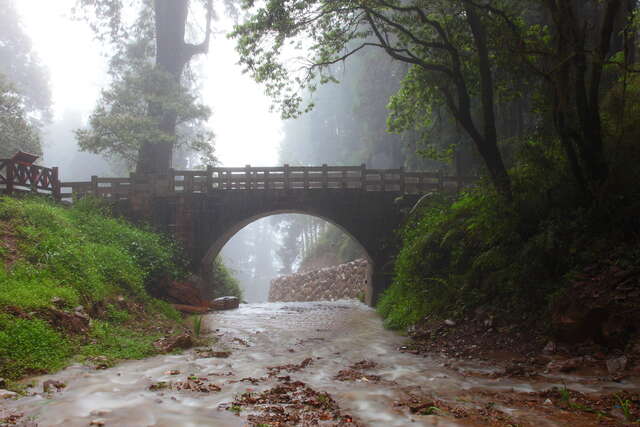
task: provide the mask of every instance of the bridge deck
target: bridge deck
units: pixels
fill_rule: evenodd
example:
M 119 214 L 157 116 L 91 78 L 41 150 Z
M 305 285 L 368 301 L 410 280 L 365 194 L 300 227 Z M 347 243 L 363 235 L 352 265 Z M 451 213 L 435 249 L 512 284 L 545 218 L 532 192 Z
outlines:
M 458 191 L 466 185 L 475 181 L 475 177 L 450 176 L 442 172 L 408 172 L 403 169 L 369 169 L 364 166 L 293 166 L 285 165 L 281 167 L 229 167 L 225 168 L 209 167 L 204 170 L 170 170 L 168 175 L 131 176 L 123 178 L 105 178 L 93 176 L 90 181 L 78 182 L 59 182 L 57 168 L 46 168 L 35 165 L 22 165 L 10 159 L 0 159 L 0 189 L 3 193 L 26 192 L 51 194 L 55 198 L 69 201 L 89 194 L 112 200 L 128 199 L 134 192 L 152 192 L 156 194 L 174 194 L 205 193 L 221 191 L 272 190 L 350 190 L 392 192 L 400 194 L 421 194 L 437 191 Z
M 131 193 L 134 182 L 138 192 L 146 187 L 151 191 L 159 191 L 172 194 L 181 193 L 204 193 L 220 191 L 273 190 L 313 190 L 350 189 L 364 191 L 396 192 L 400 194 L 422 194 L 434 191 L 457 191 L 477 178 L 471 177 L 449 176 L 441 172 L 407 172 L 402 169 L 368 169 L 364 166 L 319 166 L 315 167 L 286 165 L 282 167 L 234 167 L 222 168 L 210 167 L 205 170 L 171 170 L 168 176 L 137 176 L 133 174 L 127 178 L 104 178 L 93 176 L 91 181 L 79 182 L 65 182 L 61 184 L 62 198 L 68 200 L 90 194 L 113 200 L 127 199 Z

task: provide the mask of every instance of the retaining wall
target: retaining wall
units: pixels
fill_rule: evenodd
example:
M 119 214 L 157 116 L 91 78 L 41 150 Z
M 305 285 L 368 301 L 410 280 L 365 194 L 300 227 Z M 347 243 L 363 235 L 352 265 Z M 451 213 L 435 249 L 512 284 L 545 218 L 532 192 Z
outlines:
M 282 276 L 272 280 L 269 295 L 269 302 L 311 301 L 349 299 L 363 299 L 367 288 L 367 280 L 368 262 L 364 259 L 359 259 L 352 262 L 305 273 Z

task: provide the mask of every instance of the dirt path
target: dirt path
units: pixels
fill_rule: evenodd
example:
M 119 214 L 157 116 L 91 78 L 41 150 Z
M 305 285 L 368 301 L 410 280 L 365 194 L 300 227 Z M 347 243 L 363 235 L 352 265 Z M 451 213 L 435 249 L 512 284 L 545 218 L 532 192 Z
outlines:
M 96 370 L 81 366 L 73 366 L 57 374 L 39 378 L 31 396 L 15 400 L 1 400 L 0 417 L 5 424 L 54 426 L 247 426 L 346 425 L 379 426 L 432 425 L 509 425 L 554 426 L 625 425 L 638 418 L 638 383 L 631 380 L 608 382 L 596 378 L 565 375 L 512 378 L 497 373 L 488 365 L 397 351 L 407 339 L 382 328 L 381 321 L 373 310 L 357 302 L 321 303 L 279 303 L 243 305 L 237 310 L 209 315 L 206 319 L 208 329 L 219 341 L 211 348 L 191 350 L 181 355 L 168 355 L 122 364 L 112 369 Z M 67 385 L 60 391 L 42 392 L 43 383 L 49 380 L 59 381 Z

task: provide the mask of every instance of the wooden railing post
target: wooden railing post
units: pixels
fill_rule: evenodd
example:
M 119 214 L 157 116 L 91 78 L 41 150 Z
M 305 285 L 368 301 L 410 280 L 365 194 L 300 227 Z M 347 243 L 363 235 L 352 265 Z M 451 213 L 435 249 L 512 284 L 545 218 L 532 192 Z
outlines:
M 93 196 L 95 197 L 99 197 L 98 194 L 98 176 L 93 175 L 92 177 L 91 175 L 91 191 Z
M 11 160 L 7 160 L 6 165 L 7 170 L 6 175 L 7 182 L 6 185 L 6 194 L 11 195 L 13 194 L 14 186 L 14 162 Z
M 213 179 L 213 169 L 211 165 L 207 165 L 206 170 L 205 185 L 206 187 L 204 193 L 208 193 L 212 191 Z
M 458 193 L 462 191 L 464 184 L 463 180 L 462 179 L 462 161 L 461 156 L 459 151 L 456 151 L 455 160 L 456 177 L 456 181 L 457 191 Z
M 168 177 L 168 183 L 167 181 L 168 188 L 168 192 L 171 193 L 175 192 L 176 187 L 176 183 L 175 179 L 176 173 L 174 168 L 170 168 L 169 170 Z M 183 190 L 186 191 L 186 182 L 183 181 Z M 152 186 L 155 188 L 155 185 Z
M 39 176 L 38 171 L 38 167 L 34 165 L 29 165 L 31 166 L 27 166 L 28 170 L 27 175 L 28 173 L 30 183 L 31 191 L 32 193 L 36 193 L 38 192 L 37 188 Z
M 344 189 L 348 188 L 347 187 L 347 171 L 345 170 L 343 170 L 341 176 L 342 179 L 341 186 Z
M 366 191 L 366 166 L 363 162 L 360 167 L 361 179 L 360 183 L 362 192 L 363 191 Z
M 440 169 L 438 173 L 438 188 L 441 193 L 444 192 L 444 170 L 442 169 Z
M 385 174 L 382 170 L 380 173 L 381 189 L 382 192 L 386 191 L 386 179 Z
M 309 189 L 309 174 L 308 169 L 305 168 L 303 173 L 304 175 L 304 189 Z
M 287 190 L 290 188 L 290 180 L 289 182 L 290 177 L 289 164 L 285 164 L 284 167 L 284 189 Z
M 57 167 L 53 167 L 52 169 L 51 178 L 52 192 L 54 200 L 59 201 L 60 201 L 61 197 L 61 184 L 59 178 L 59 168 Z
M 264 186 L 265 190 L 269 190 L 270 188 L 270 174 L 269 170 L 265 170 L 264 175 Z
M 328 177 L 327 164 L 323 164 L 322 167 L 322 187 L 323 189 L 327 189 L 328 187 Z
M 404 195 L 405 193 L 405 172 L 404 167 L 402 167 L 400 168 L 399 177 L 399 191 L 400 195 Z
M 249 165 L 245 165 L 245 189 L 250 190 L 251 188 L 251 180 L 252 182 L 251 173 L 251 166 Z

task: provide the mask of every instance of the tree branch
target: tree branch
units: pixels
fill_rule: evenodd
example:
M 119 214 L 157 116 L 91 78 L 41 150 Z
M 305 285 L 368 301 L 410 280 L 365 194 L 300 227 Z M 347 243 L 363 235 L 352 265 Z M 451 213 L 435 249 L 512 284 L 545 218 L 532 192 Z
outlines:
M 207 0 L 207 4 L 206 31 L 204 41 L 198 44 L 184 43 L 185 55 L 185 61 L 187 62 L 194 56 L 201 54 L 207 54 L 209 49 L 211 33 L 212 33 L 213 7 L 213 0 Z

